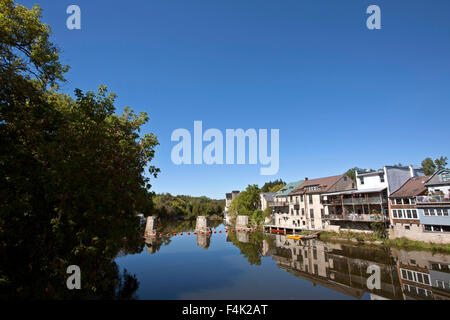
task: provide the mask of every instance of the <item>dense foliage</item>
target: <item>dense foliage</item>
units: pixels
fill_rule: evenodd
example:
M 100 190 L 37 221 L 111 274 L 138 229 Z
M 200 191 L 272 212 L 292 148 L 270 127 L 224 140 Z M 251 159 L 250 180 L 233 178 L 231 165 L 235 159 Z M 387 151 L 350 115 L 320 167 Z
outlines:
M 225 200 L 217 200 L 206 197 L 195 197 L 183 195 L 175 196 L 168 193 L 160 194 L 154 196 L 154 214 L 165 219 L 193 219 L 199 216 L 207 216 L 213 218 L 218 218 L 223 217 L 223 215 L 225 204 Z
M 261 191 L 258 186 L 259 185 L 253 184 L 255 185 L 248 185 L 245 191 L 241 192 L 232 202 L 229 209 L 230 215 L 231 217 L 235 217 L 237 215 L 245 215 L 249 216 L 249 220 L 250 224 L 255 225 L 259 225 L 263 223 L 265 218 L 270 216 L 272 212 L 270 207 L 264 211 L 260 210 L 260 195 Z
M 270 181 L 265 183 L 261 189 L 261 192 L 276 192 L 286 185 L 286 184 L 287 183 L 280 179 L 272 181 Z
M 261 265 L 261 258 L 263 255 L 263 241 L 274 241 L 269 237 L 265 236 L 262 231 L 258 231 L 253 233 L 228 233 L 227 237 L 235 246 L 239 248 L 240 252 L 248 261 L 252 265 Z
M 423 160 L 421 164 L 424 171 L 426 175 L 431 175 L 437 171 L 445 168 L 448 163 L 447 164 L 448 157 L 444 157 L 440 156 L 442 157 L 435 159 L 434 162 L 431 158 L 427 158 Z
M 150 133 L 140 137 L 140 127 L 149 119 L 145 113 L 137 115 L 127 107 L 122 115 L 115 114 L 114 94 L 108 94 L 104 86 L 96 92 L 76 90 L 74 98 L 58 92 L 57 82 L 64 81 L 64 75 L 68 68 L 60 63 L 57 49 L 49 40 L 50 28 L 41 22 L 41 10 L 36 6 L 31 9 L 16 4 L 11 0 L 0 0 L 0 143 L 2 150 L 0 154 L 0 284 L 12 284 L 17 280 L 10 271 L 22 271 L 22 276 L 28 275 L 40 278 L 37 274 L 65 278 L 65 266 L 76 263 L 88 270 L 90 262 L 96 265 L 109 264 L 125 238 L 120 230 L 129 230 L 136 222 L 136 212 L 150 213 L 152 209 L 149 178 L 144 175 L 145 167 L 154 178 L 160 170 L 147 164 L 153 159 L 158 142 L 156 136 Z M 47 287 L 46 292 L 58 290 Z M 93 292 L 99 289 L 93 284 Z

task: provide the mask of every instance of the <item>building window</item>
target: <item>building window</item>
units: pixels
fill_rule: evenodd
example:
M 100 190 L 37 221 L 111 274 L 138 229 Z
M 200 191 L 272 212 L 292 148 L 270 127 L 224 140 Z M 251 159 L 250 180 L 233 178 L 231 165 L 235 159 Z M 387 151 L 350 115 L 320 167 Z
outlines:
M 397 218 L 397 210 L 392 210 L 392 212 L 393 218 Z
M 426 216 L 430 216 L 430 209 L 424 209 L 424 215 Z
M 417 210 L 413 209 L 415 210 L 412 210 L 412 214 L 414 219 L 418 219 L 418 217 Z
M 300 195 L 300 201 L 303 202 L 303 195 Z
M 410 230 L 410 226 L 409 225 L 405 225 L 405 230 Z
M 386 182 L 385 181 L 384 175 L 380 175 L 380 182 L 382 183 Z
M 412 218 L 412 215 L 411 210 L 407 210 L 407 218 L 410 219 Z
M 364 182 L 364 177 L 360 177 L 360 182 L 363 186 Z
M 313 204 L 313 195 L 309 195 L 309 204 Z
M 314 209 L 310 209 L 310 218 L 313 219 L 314 219 Z
M 444 210 L 443 214 L 445 215 L 443 216 L 448 216 L 450 212 L 450 209 L 446 210 Z
M 395 203 L 398 205 L 402 204 L 402 199 L 395 199 Z
M 302 208 L 302 216 L 306 215 L 305 214 L 305 210 L 306 209 Z
M 437 216 L 443 216 L 443 209 L 439 208 L 435 210 L 437 210 Z

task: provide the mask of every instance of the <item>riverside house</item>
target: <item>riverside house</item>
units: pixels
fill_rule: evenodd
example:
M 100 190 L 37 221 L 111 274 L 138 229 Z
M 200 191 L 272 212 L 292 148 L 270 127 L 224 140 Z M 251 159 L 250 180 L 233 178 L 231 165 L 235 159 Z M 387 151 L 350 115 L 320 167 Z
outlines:
M 424 237 L 424 241 L 429 241 L 439 243 L 441 242 L 450 243 L 450 169 L 443 169 L 433 174 L 425 183 L 428 193 L 426 196 L 416 196 L 416 204 L 419 216 L 420 223 L 423 227 L 423 233 L 421 238 Z
M 308 178 L 288 195 L 294 200 L 293 223 L 302 228 L 310 230 L 324 230 L 327 226 L 327 219 L 324 218 L 327 215 L 326 208 L 323 204 L 326 199 L 321 195 L 328 193 L 354 189 L 354 184 L 350 177 L 344 174 L 340 175 L 308 180 Z
M 371 224 L 374 222 L 381 222 L 389 225 L 389 210 L 388 195 L 397 190 L 411 177 L 423 175 L 423 171 L 415 169 L 411 166 L 407 167 L 400 167 L 386 166 L 382 169 L 377 171 L 360 171 L 356 172 L 356 189 L 327 193 L 322 195 L 327 198 L 323 203 L 328 209 L 328 215 L 324 217 L 329 221 L 328 225 L 328 229 L 339 232 L 341 228 L 348 229 L 354 232 L 371 232 Z
M 263 211 L 266 210 L 266 209 L 269 205 L 271 203 L 274 201 L 274 197 L 275 193 L 271 192 L 263 192 L 261 193 L 260 194 L 260 198 L 259 209 Z
M 391 238 L 398 238 L 403 237 L 413 240 L 438 243 L 450 243 L 450 172 L 448 169 L 443 169 L 428 177 L 415 177 L 410 179 L 398 190 L 391 195 L 389 205 L 391 224 L 389 232 Z
M 424 183 L 430 178 L 426 176 L 419 177 L 412 177 L 401 187 L 397 191 L 390 195 L 389 200 L 390 228 L 389 232 L 390 232 L 392 238 L 404 237 L 417 240 L 423 232 L 423 227 L 420 223 L 419 215 L 416 204 L 416 197 L 428 194 L 427 193 L 427 188 Z
M 277 192 L 273 197 L 274 201 L 268 204 L 273 210 L 273 215 L 272 223 L 277 226 L 289 227 L 293 226 L 297 227 L 297 223 L 294 218 L 295 216 L 293 209 L 294 208 L 290 208 L 290 202 L 293 202 L 292 197 L 288 196 L 293 190 L 303 183 L 303 180 L 294 182 L 288 184 Z M 294 204 L 291 205 L 294 206 Z M 292 209 L 292 211 L 289 210 Z

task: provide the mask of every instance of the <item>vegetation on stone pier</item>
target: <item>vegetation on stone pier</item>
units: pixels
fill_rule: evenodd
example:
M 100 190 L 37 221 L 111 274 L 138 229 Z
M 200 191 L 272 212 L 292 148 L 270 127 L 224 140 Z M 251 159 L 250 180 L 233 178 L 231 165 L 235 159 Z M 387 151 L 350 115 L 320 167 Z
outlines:
M 249 223 L 252 225 L 263 225 L 265 218 L 270 217 L 272 213 L 272 209 L 269 207 L 263 211 L 259 209 L 260 205 L 260 192 L 267 192 L 265 190 L 269 190 L 268 192 L 277 192 L 287 184 L 281 180 L 274 180 L 276 181 L 266 182 L 261 189 L 256 184 L 250 185 L 233 200 L 230 206 L 229 211 L 231 216 L 240 215 L 245 215 L 249 216 Z

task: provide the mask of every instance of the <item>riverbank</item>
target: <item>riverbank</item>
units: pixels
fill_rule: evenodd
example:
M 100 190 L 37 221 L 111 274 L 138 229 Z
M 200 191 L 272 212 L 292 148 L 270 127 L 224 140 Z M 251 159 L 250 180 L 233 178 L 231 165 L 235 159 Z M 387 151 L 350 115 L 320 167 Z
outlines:
M 375 245 L 393 247 L 406 250 L 424 250 L 443 253 L 450 253 L 450 244 L 443 244 L 429 243 L 418 241 L 410 240 L 406 238 L 390 239 L 385 239 L 380 237 L 375 234 L 358 233 L 348 232 L 340 232 L 340 233 L 324 231 L 320 235 L 320 240 L 325 241 L 335 241 L 353 243 Z

